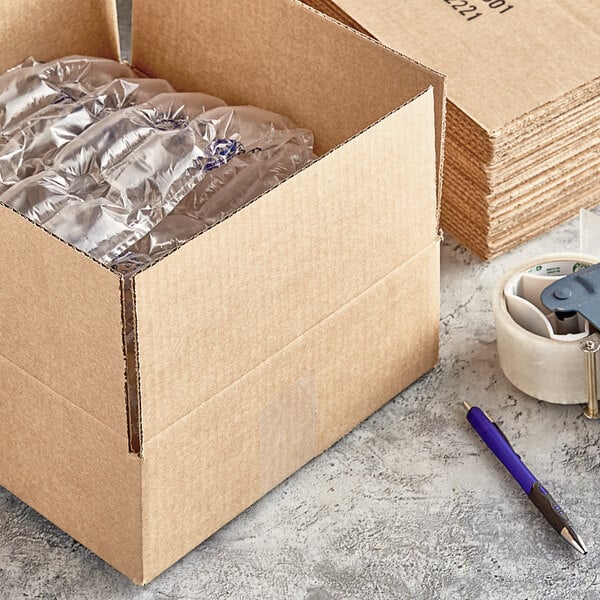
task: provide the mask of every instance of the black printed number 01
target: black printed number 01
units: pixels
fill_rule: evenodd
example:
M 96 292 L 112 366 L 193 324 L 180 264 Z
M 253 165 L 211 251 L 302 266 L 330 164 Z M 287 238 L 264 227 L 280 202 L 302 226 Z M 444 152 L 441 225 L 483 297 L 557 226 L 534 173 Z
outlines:
M 507 5 L 505 0 L 481 0 L 485 3 L 492 9 L 502 9 L 498 11 L 501 14 L 505 13 L 514 8 L 514 5 Z

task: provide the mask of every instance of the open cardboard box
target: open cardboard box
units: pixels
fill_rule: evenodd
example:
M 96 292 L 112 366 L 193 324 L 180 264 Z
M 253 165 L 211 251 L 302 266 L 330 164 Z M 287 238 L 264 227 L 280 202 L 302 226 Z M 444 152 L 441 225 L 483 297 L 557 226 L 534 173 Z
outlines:
M 133 67 L 148 75 L 167 79 L 179 89 L 219 95 L 231 104 L 252 104 L 284 114 L 315 133 L 319 160 L 134 278 L 132 288 L 136 326 L 136 360 L 126 361 L 123 327 L 124 279 L 7 208 L 0 205 L 0 441 L 0 483 L 138 584 L 151 580 L 309 460 L 321 452 L 434 365 L 438 355 L 439 282 L 438 185 L 442 156 L 445 91 L 443 77 L 292 0 L 175 0 L 138 0 L 133 7 Z M 75 53 L 120 58 L 114 0 L 55 0 L 18 2 L 0 0 L 0 68 L 4 70 L 31 55 L 43 61 Z

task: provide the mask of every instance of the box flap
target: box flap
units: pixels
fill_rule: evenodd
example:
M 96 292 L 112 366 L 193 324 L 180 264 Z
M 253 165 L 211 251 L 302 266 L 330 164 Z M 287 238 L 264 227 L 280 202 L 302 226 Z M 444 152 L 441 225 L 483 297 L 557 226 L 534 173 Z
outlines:
M 168 79 L 178 90 L 201 91 L 221 97 L 230 104 L 252 104 L 288 116 L 298 125 L 312 130 L 316 137 L 316 151 L 320 154 L 331 149 L 419 94 L 430 85 L 435 88 L 437 155 L 441 164 L 445 97 L 444 77 L 380 45 L 298 2 L 291 0 L 206 0 L 200 3 L 190 0 L 134 0 L 132 65 L 149 75 Z
M 497 130 L 518 117 L 600 76 L 600 3 L 596 0 L 566 0 L 550 2 L 546 0 L 475 0 L 471 2 L 404 0 L 335 0 L 336 5 L 382 42 L 447 75 L 449 79 L 449 99 L 490 133 Z
M 0 73 L 19 63 L 29 56 L 45 61 L 71 55 L 87 55 L 119 60 L 119 50 L 116 5 L 114 0 L 0 0 L 0 38 L 2 49 L 0 56 Z
M 429 89 L 420 96 L 221 223 L 135 277 L 143 429 L 145 441 L 172 424 L 323 320 L 432 242 L 437 238 L 435 140 L 433 90 Z M 382 162 L 382 148 L 386 158 L 395 167 L 388 170 Z
M 120 277 L 46 232 L 4 205 L 0 204 L 0 314 L 0 353 L 15 366 L 126 438 L 127 434 L 123 344 L 122 335 Z

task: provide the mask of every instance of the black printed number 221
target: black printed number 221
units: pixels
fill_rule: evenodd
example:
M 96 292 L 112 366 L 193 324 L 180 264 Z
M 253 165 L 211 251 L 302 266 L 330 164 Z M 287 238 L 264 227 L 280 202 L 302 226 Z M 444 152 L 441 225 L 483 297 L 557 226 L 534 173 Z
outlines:
M 483 14 L 477 11 L 477 7 L 469 4 L 467 0 L 443 0 L 448 4 L 461 15 L 466 17 L 469 21 L 473 20 L 482 15 Z

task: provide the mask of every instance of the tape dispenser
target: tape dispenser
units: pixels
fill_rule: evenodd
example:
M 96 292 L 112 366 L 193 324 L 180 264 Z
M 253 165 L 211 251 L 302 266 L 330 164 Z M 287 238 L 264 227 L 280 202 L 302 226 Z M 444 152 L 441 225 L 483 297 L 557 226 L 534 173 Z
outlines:
M 497 336 L 498 352 L 501 368 L 513 385 L 530 396 L 549 402 L 563 404 L 576 404 L 587 403 L 585 413 L 588 418 L 599 418 L 596 355 L 600 348 L 600 265 L 597 257 L 586 254 L 550 254 L 533 259 L 505 276 L 495 289 L 493 305 Z

